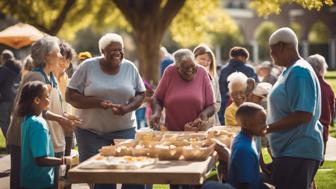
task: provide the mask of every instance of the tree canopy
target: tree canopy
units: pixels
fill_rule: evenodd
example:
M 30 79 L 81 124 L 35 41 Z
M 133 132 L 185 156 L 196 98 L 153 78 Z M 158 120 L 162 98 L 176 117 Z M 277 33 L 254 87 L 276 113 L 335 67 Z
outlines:
M 333 5 L 333 0 L 278 0 L 274 1 L 264 0 L 251 0 L 250 7 L 256 10 L 259 16 L 267 16 L 271 14 L 279 14 L 281 11 L 281 6 L 285 4 L 290 4 L 294 3 L 300 5 L 304 8 L 310 10 L 314 9 L 319 10 L 324 6 L 326 5 L 330 6 Z
M 101 33 L 114 31 L 121 29 L 132 34 L 137 48 L 137 57 L 139 61 L 140 71 L 146 79 L 157 81 L 158 76 L 159 54 L 159 47 L 165 33 L 169 28 L 172 39 L 181 45 L 189 47 L 202 42 L 211 43 L 219 38 L 223 35 L 233 36 L 240 31 L 237 26 L 220 6 L 220 0 L 94 0 L 46 0 L 42 1 L 30 0 L 6 0 L 0 2 L 0 9 L 4 14 L 9 15 L 22 22 L 30 24 L 51 35 L 57 35 L 68 40 L 72 40 L 80 29 L 89 27 L 93 30 Z M 279 13 L 283 4 L 296 3 L 308 9 L 321 9 L 322 6 L 334 4 L 332 0 L 279 0 L 275 1 L 261 0 L 252 0 L 250 6 L 256 10 L 259 15 L 265 16 L 275 13 Z

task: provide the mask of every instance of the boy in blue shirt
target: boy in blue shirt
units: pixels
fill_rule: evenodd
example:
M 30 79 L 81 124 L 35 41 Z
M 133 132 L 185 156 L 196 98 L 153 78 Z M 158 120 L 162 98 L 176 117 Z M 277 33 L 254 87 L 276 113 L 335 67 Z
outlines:
M 266 113 L 263 107 L 257 104 L 249 102 L 244 102 L 238 109 L 236 113 L 236 118 L 238 123 L 241 127 L 241 130 L 235 138 L 232 144 L 231 151 L 231 155 L 229 161 L 229 167 L 228 182 L 231 186 L 227 184 L 223 184 L 211 182 L 205 183 L 202 188 L 205 189 L 224 189 L 232 187 L 232 186 L 238 189 L 260 189 L 267 188 L 263 183 L 261 175 L 259 170 L 259 157 L 253 137 L 256 136 L 263 136 L 266 128 Z

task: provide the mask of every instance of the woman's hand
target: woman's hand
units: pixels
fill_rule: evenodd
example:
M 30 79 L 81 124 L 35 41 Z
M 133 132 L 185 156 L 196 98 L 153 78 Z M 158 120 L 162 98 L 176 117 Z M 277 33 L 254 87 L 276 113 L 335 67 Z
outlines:
M 194 120 L 193 124 L 201 131 L 206 131 L 208 128 L 208 117 L 204 116 L 206 117 L 202 118 L 201 117 Z
M 188 122 L 190 123 L 186 123 L 184 126 L 184 131 L 191 131 L 195 132 L 199 131 L 199 129 L 197 125 L 195 125 L 194 127 L 193 122 Z
M 65 129 L 74 129 L 75 126 L 81 123 L 81 121 L 78 117 L 71 115 L 67 113 L 65 113 L 62 115 L 56 114 L 50 111 L 46 111 L 45 115 L 45 119 L 52 121 L 56 121 L 57 123 Z
M 155 114 L 152 114 L 150 121 L 150 127 L 154 129 L 159 129 L 160 125 L 159 124 L 161 116 L 161 114 L 157 113 L 153 113 Z
M 80 124 L 81 122 L 81 121 L 78 117 L 71 115 L 67 113 L 62 114 L 64 115 L 60 115 L 58 119 L 56 120 L 60 126 L 61 125 L 64 129 L 74 129 L 76 125 Z
M 113 105 L 112 101 L 108 100 L 102 100 L 100 103 L 100 107 L 104 109 L 108 109 L 109 108 Z
M 203 131 L 207 130 L 208 126 L 208 121 L 206 120 L 202 120 L 201 118 L 197 118 L 192 122 L 186 123 L 184 126 L 184 130 L 187 131 L 195 131 L 195 132 L 199 131 Z
M 112 110 L 112 111 L 115 115 L 119 115 L 122 116 L 129 112 L 126 105 L 118 104 L 111 104 L 110 107 Z

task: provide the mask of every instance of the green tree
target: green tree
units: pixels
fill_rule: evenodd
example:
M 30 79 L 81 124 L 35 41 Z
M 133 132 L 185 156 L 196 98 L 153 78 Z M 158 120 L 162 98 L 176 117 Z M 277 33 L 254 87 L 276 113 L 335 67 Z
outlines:
M 219 9 L 219 0 L 121 0 L 54 0 L 4 0 L 0 2 L 0 10 L 4 13 L 10 15 L 19 20 L 33 25 L 45 32 L 52 35 L 59 35 L 68 39 L 74 38 L 76 32 L 83 28 L 90 26 L 95 30 L 110 31 L 117 26 L 126 30 L 132 32 L 137 48 L 137 53 L 139 61 L 140 71 L 145 78 L 150 80 L 157 81 L 158 76 L 159 48 L 161 42 L 166 31 L 176 15 L 176 21 L 174 21 L 170 31 L 174 40 L 186 46 L 188 46 L 202 42 L 210 42 L 216 39 L 216 34 L 231 31 L 231 34 L 237 31 L 227 15 Z M 272 13 L 278 13 L 282 4 L 293 2 L 300 4 L 304 7 L 310 9 L 314 8 L 318 9 L 325 5 L 330 5 L 334 2 L 331 0 L 281 0 L 277 1 L 259 0 L 253 0 L 250 5 L 255 8 L 259 14 L 264 15 Z
M 303 33 L 302 29 L 303 31 L 301 24 L 297 22 L 291 22 L 290 25 L 290 29 L 291 27 L 296 34 L 299 40 L 302 38 Z
M 266 0 L 251 0 L 250 7 L 256 10 L 259 16 L 267 16 L 274 13 L 278 15 L 281 11 L 281 6 L 285 4 L 289 4 L 294 3 L 300 5 L 304 8 L 310 10 L 314 9 L 319 10 L 324 6 L 326 5 L 330 6 L 333 5 L 333 0 L 272 0 L 274 1 Z
M 319 22 L 314 23 L 311 28 L 309 33 L 308 38 L 309 42 L 313 43 L 314 44 L 327 44 L 330 38 L 330 33 L 328 27 L 321 21 L 317 21 Z
M 74 5 L 76 4 L 77 0 L 56 1 L 50 0 L 41 1 L 27 0 L 7 0 L 0 2 L 0 10 L 5 13 L 9 14 L 21 22 L 25 22 L 35 26 L 42 31 L 51 35 L 55 35 L 59 32 L 63 25 L 67 17 L 71 11 Z M 89 7 L 89 2 L 86 6 L 82 6 L 81 8 Z
M 259 55 L 261 59 L 267 59 L 269 56 L 268 40 L 271 35 L 275 30 L 276 32 L 277 26 L 273 22 L 265 21 L 261 23 L 255 31 L 255 37 L 259 47 Z
M 140 70 L 145 78 L 149 80 L 158 81 L 158 77 L 159 53 L 160 44 L 166 31 L 173 19 L 183 6 L 186 0 L 145 0 L 141 1 L 129 0 L 112 0 L 115 4 L 122 13 L 132 28 L 137 48 L 137 52 L 139 63 Z
M 66 36 L 73 39 L 75 32 L 92 24 L 92 25 L 105 30 L 106 26 L 111 24 L 126 28 L 131 27 L 137 48 L 137 53 L 140 64 L 140 71 L 145 78 L 157 81 L 158 77 L 159 49 L 161 41 L 165 32 L 175 16 L 184 5 L 185 0 L 116 0 L 109 1 L 107 0 L 99 0 L 95 1 L 85 0 L 71 0 L 61 1 L 47 0 L 43 1 L 25 0 L 8 0 L 0 2 L 0 6 L 2 11 L 13 16 L 19 20 L 33 25 L 45 32 L 51 35 L 55 35 L 60 32 L 60 36 Z M 105 15 L 110 15 L 105 19 Z M 59 31 L 63 25 L 63 30 Z
M 213 45 L 217 43 L 217 39 L 219 35 L 232 35 L 237 34 L 239 30 L 237 25 L 231 18 L 220 6 L 220 1 L 216 0 L 188 0 L 185 4 L 181 10 L 173 21 L 169 29 L 172 35 L 173 40 L 178 43 L 182 46 L 187 47 L 198 45 L 200 43 L 207 43 Z

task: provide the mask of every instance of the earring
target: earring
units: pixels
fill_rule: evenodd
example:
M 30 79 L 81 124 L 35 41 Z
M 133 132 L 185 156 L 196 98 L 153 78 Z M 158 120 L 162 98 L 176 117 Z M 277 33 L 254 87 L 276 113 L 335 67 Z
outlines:
M 34 103 L 38 105 L 39 105 L 40 101 L 40 99 L 36 97 L 34 100 Z

